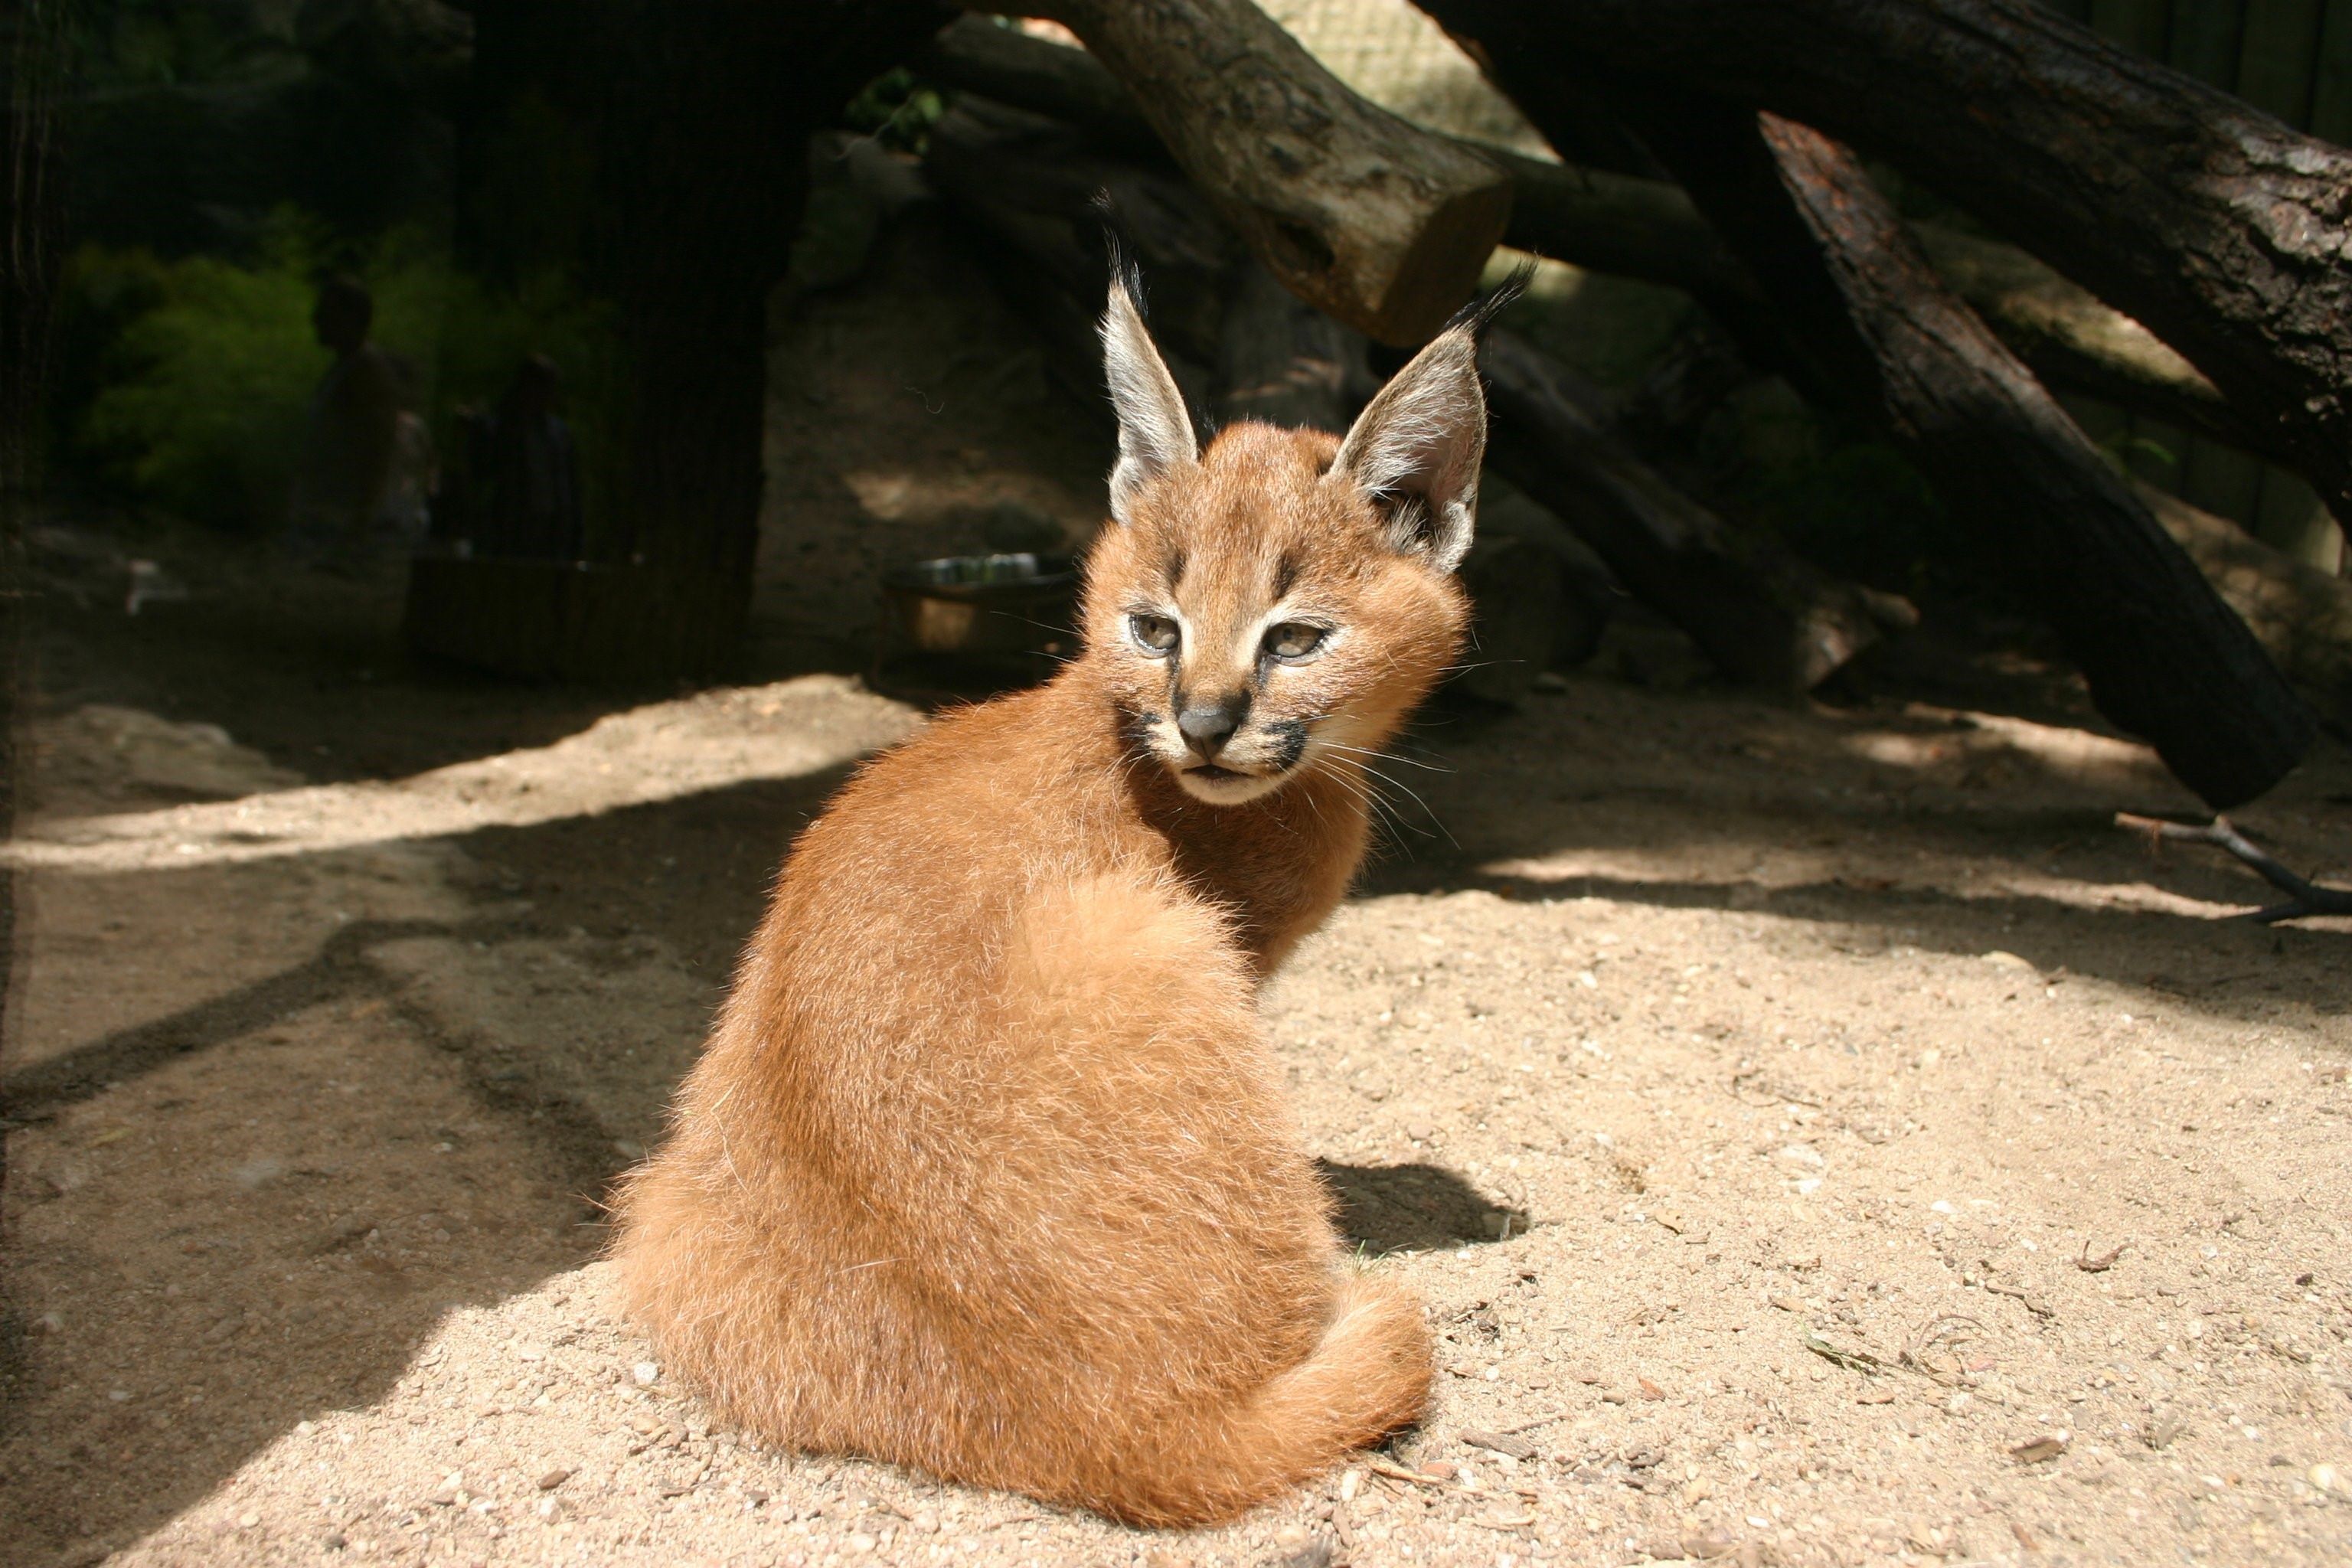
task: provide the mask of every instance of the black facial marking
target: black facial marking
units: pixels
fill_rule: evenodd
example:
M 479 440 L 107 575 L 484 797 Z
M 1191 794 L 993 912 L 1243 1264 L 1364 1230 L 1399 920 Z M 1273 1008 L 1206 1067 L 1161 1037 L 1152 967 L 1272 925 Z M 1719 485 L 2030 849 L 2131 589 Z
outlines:
M 1161 721 L 1160 714 L 1148 712 L 1134 712 L 1127 715 L 1122 727 L 1123 738 L 1130 748 L 1149 752 L 1151 732 Z
M 1166 567 L 1166 579 L 1171 595 L 1180 585 L 1188 563 L 1188 557 L 1185 550 L 1179 546 L 1172 553 Z
M 1277 563 L 1272 589 L 1272 597 L 1277 601 L 1286 595 L 1297 579 L 1300 570 L 1300 563 L 1295 554 L 1286 552 L 1280 558 Z
M 1265 729 L 1280 742 L 1276 757 L 1276 771 L 1286 771 L 1297 763 L 1307 746 L 1308 738 L 1307 722 L 1302 720 L 1286 720 L 1267 724 Z

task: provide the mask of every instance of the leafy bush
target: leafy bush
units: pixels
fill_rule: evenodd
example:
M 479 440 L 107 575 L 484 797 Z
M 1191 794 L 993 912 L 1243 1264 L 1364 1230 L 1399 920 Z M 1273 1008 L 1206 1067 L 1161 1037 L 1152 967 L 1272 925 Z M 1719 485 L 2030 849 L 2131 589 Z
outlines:
M 300 442 L 305 399 L 331 362 L 309 327 L 314 267 L 297 228 L 285 225 L 252 267 L 200 256 L 166 264 L 141 251 L 116 255 L 87 248 L 73 258 L 68 279 L 71 314 L 119 315 L 126 298 L 151 301 L 130 316 L 100 356 L 98 389 L 81 423 L 80 439 L 104 476 L 143 500 L 215 526 L 252 527 L 283 509 L 289 476 Z
M 299 213 L 280 213 L 253 256 L 241 261 L 202 256 L 163 262 L 144 252 L 84 247 L 69 264 L 65 322 L 67 387 L 86 381 L 73 440 L 100 482 L 142 501 L 213 526 L 251 531 L 282 521 L 310 398 L 331 358 L 314 340 L 310 317 L 320 278 L 340 268 L 362 278 L 374 297 L 373 340 L 414 368 L 415 402 L 445 447 L 457 407 L 494 402 L 528 354 L 545 353 L 563 371 L 565 407 L 588 463 L 583 491 L 593 515 L 603 485 L 593 457 L 619 419 L 625 384 L 605 309 L 550 271 L 501 293 L 460 272 L 416 231 L 394 231 L 356 255 Z

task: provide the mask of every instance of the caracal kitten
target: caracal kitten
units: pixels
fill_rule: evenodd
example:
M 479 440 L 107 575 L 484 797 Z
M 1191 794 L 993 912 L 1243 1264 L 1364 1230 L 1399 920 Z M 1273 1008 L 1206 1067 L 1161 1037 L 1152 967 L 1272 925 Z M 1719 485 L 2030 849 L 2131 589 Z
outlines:
M 1302 1149 L 1255 1005 L 1263 980 L 1342 897 L 1366 846 L 1368 787 L 1363 767 L 1456 657 L 1469 610 L 1452 573 L 1469 545 L 1486 427 L 1472 320 L 1441 334 L 1378 395 L 1345 437 L 1241 422 L 1203 447 L 1123 275 L 1100 327 L 1120 434 L 1107 527 L 1084 566 L 1083 652 L 1048 684 L 954 713 L 865 768 L 796 842 L 704 1054 L 677 1095 L 668 1142 L 625 1183 L 616 1252 L 627 1310 L 721 1418 L 793 1449 L 856 1453 L 1149 1525 L 1225 1520 L 1419 1419 L 1429 1397 L 1431 1346 L 1419 1301 L 1339 1252 L 1329 1194 Z

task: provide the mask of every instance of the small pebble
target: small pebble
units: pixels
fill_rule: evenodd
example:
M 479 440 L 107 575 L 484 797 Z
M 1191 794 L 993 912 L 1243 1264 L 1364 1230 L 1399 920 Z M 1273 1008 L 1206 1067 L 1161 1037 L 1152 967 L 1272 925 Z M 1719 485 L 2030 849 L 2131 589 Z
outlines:
M 641 1362 L 633 1366 L 632 1374 L 635 1382 L 641 1386 L 648 1386 L 656 1382 L 660 1374 L 660 1369 L 657 1363 L 651 1362 Z

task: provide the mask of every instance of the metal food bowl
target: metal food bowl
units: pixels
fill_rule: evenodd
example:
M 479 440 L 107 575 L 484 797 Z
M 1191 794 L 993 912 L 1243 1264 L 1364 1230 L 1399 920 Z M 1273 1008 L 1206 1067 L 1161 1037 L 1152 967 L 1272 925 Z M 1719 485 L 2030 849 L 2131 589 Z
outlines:
M 883 613 L 877 642 L 877 672 L 913 660 L 952 672 L 993 679 L 1039 679 L 1076 649 L 1075 619 L 1077 574 L 1071 557 L 1023 552 L 947 557 L 919 562 L 889 572 L 883 580 Z

